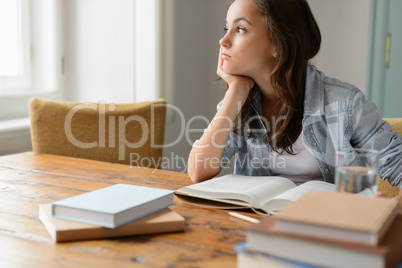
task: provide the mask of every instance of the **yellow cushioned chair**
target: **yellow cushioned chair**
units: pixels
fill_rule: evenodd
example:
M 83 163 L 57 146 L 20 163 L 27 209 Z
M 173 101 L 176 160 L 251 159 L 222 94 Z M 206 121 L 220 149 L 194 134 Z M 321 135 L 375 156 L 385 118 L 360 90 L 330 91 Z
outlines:
M 138 165 L 153 168 L 160 168 L 163 150 L 166 108 L 166 102 L 162 99 L 157 101 L 129 104 L 83 103 L 53 101 L 34 98 L 29 101 L 29 109 L 31 121 L 31 135 L 34 154 L 51 154 L 133 165 Z
M 400 189 L 396 186 L 391 186 L 387 180 L 378 179 L 378 191 L 383 193 L 384 194 L 388 197 L 393 197 L 397 195 Z M 395 131 L 400 135 L 402 135 L 402 118 L 384 118 L 384 120 L 388 122 L 392 127 L 393 131 Z

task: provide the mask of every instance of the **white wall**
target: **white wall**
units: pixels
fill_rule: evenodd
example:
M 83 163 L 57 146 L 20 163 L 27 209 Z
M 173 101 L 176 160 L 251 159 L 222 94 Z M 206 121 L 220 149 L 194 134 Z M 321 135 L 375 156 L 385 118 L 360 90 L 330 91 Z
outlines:
M 72 101 L 92 102 L 105 101 L 109 103 L 126 103 L 134 101 L 134 8 L 132 0 L 64 0 L 64 19 L 65 27 L 64 31 L 65 61 L 65 91 L 66 99 Z
M 174 31 L 166 33 L 168 37 L 173 34 L 173 51 L 164 53 L 173 53 L 173 57 L 172 83 L 173 92 L 165 92 L 168 103 L 177 107 L 183 114 L 173 113 L 173 116 L 169 116 L 166 128 L 165 144 L 176 143 L 172 146 L 165 149 L 164 154 L 168 160 L 175 156 L 178 161 L 171 161 L 170 169 L 184 171 L 191 146 L 194 141 L 201 136 L 203 130 L 216 112 L 216 105 L 223 96 L 225 90 L 214 81 L 217 79 L 216 70 L 219 48 L 218 42 L 224 33 L 227 4 L 227 0 L 173 0 L 173 18 Z M 184 132 L 186 128 L 200 131 L 191 133 L 187 138 Z M 203 117 L 190 122 L 190 118 Z M 180 120 L 183 115 L 184 123 Z M 182 138 L 177 141 L 178 136 Z
M 160 62 L 160 46 L 165 46 L 160 42 L 162 41 L 160 28 L 162 23 L 160 2 L 161 3 L 168 0 L 159 1 L 161 0 L 134 0 L 135 6 L 135 11 L 133 16 L 134 32 L 133 32 L 135 41 L 133 49 L 134 49 L 134 74 L 135 102 L 140 102 L 154 100 L 160 97 L 160 79 L 155 79 L 161 75 L 159 66 Z
M 159 41 L 158 33 L 160 20 L 158 0 L 84 0 L 64 0 L 64 18 L 65 62 L 65 74 L 66 96 L 67 100 L 96 102 L 102 100 L 114 103 L 123 103 L 149 101 L 159 98 L 159 80 L 154 78 L 159 75 L 158 61 Z
M 17 119 L 2 121 L 0 121 L 0 155 L 12 154 L 14 153 L 28 151 L 32 150 L 31 142 L 30 129 L 30 122 L 28 118 L 23 118 L 21 119 Z
M 308 0 L 313 13 L 321 30 L 322 38 L 322 43 L 320 52 L 313 61 L 317 68 L 321 70 L 327 75 L 355 85 L 367 94 L 368 90 L 368 78 L 370 39 L 369 27 L 370 13 L 370 5 L 372 1 L 366 0 Z

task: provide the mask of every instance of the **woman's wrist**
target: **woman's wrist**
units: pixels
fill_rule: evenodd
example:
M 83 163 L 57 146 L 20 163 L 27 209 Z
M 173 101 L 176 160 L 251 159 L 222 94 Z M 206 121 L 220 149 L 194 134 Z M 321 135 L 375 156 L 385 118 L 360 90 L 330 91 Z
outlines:
M 233 85 L 229 85 L 225 95 L 225 99 L 227 97 L 231 99 L 233 101 L 241 102 L 244 103 L 248 96 L 251 89 L 251 86 L 249 89 L 246 85 L 232 84 Z

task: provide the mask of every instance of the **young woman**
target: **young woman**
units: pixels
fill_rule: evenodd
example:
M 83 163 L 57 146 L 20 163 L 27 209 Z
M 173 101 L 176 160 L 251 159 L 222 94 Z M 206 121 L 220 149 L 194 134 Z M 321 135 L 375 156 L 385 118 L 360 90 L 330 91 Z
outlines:
M 306 0 L 234 0 L 228 11 L 226 21 L 226 33 L 220 41 L 220 49 L 217 73 L 227 84 L 227 90 L 223 100 L 218 105 L 218 111 L 203 135 L 194 145 L 189 158 L 188 172 L 194 183 L 210 179 L 216 176 L 233 155 L 237 154 L 234 173 L 255 176 L 278 175 L 288 177 L 298 184 L 315 179 L 334 183 L 335 150 L 354 147 L 381 150 L 379 174 L 383 178 L 388 178 L 391 184 L 402 187 L 402 137 L 392 130 L 389 124 L 383 121 L 375 105 L 366 99 L 363 93 L 352 85 L 327 77 L 309 64 L 309 60 L 318 53 L 321 41 L 320 31 Z

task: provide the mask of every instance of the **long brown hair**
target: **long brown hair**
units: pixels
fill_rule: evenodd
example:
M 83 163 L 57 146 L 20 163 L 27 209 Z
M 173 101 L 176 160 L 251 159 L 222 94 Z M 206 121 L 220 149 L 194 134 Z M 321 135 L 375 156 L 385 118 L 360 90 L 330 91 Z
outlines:
M 302 122 L 304 107 L 304 100 L 307 62 L 318 53 L 321 42 L 321 36 L 319 28 L 306 0 L 254 0 L 261 13 L 264 15 L 270 36 L 277 49 L 276 65 L 270 75 L 271 79 L 271 84 L 282 102 L 280 106 L 279 117 L 275 123 L 275 131 L 269 131 L 265 137 L 264 142 L 278 152 L 284 150 L 288 153 L 293 154 L 292 145 L 300 133 L 302 128 Z M 255 120 L 250 123 L 250 119 L 256 116 L 251 101 L 258 87 L 257 85 L 250 92 L 249 96 L 240 113 L 241 119 L 236 120 L 234 127 L 234 131 L 243 135 L 249 135 L 244 133 L 246 129 L 246 122 L 249 122 L 250 127 L 255 128 L 256 124 Z

